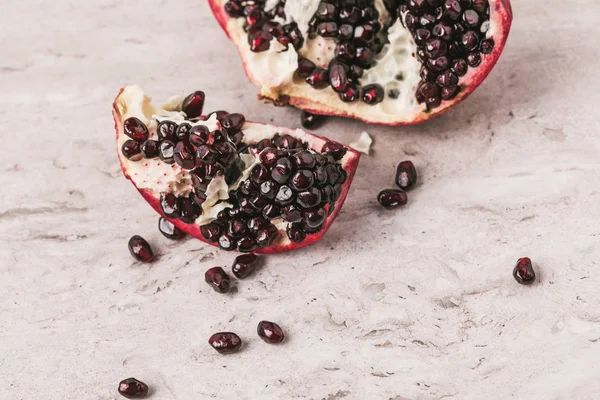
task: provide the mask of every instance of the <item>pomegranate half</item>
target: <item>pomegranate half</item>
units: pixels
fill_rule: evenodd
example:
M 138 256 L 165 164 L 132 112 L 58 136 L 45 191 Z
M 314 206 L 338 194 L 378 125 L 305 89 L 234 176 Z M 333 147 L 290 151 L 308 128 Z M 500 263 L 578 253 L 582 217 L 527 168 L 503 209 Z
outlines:
M 408 125 L 422 122 L 446 111 L 465 98 L 487 77 L 502 52 L 511 26 L 512 10 L 508 0 L 209 0 L 214 15 L 238 49 L 249 78 L 260 87 L 259 97 L 279 105 L 292 105 L 315 114 L 334 115 L 355 118 L 370 123 L 388 125 Z
M 219 111 L 203 116 L 204 92 L 198 91 L 186 97 L 172 97 L 161 107 L 154 106 L 139 86 L 128 86 L 120 90 L 113 107 L 118 154 L 122 171 L 155 210 L 181 230 L 203 241 L 227 250 L 262 253 L 282 252 L 306 246 L 320 239 L 337 216 L 346 197 L 360 157 L 358 152 L 339 143 L 298 130 L 246 121 L 244 115 Z

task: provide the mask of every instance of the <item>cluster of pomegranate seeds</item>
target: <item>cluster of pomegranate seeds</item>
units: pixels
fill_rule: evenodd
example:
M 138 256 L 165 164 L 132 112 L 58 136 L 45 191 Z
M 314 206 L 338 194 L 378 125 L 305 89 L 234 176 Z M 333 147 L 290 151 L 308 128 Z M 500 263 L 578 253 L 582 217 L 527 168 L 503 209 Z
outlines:
M 493 39 L 486 39 L 486 33 L 489 28 L 489 0 L 410 0 L 408 1 L 398 1 L 399 13 L 404 16 L 404 24 L 411 32 L 418 47 L 416 56 L 423 65 L 420 72 L 422 81 L 417 89 L 416 98 L 419 103 L 425 103 L 429 109 L 438 107 L 442 100 L 449 100 L 455 97 L 461 90 L 459 83 L 460 78 L 468 72 L 469 67 L 476 68 L 481 64 L 482 59 L 481 54 L 488 54 L 492 52 L 494 45 Z
M 135 259 L 139 261 L 148 263 L 153 261 L 154 255 L 152 250 L 149 244 L 145 239 L 138 235 L 133 235 L 130 239 L 128 243 L 128 247 L 131 254 Z
M 277 344 L 281 343 L 285 339 L 285 335 L 281 327 L 277 324 L 272 322 L 266 321 L 260 321 L 257 327 L 257 333 L 260 338 L 267 343 L 272 344 Z
M 236 352 L 240 349 L 242 345 L 242 341 L 240 337 L 236 334 L 232 332 L 219 332 L 214 334 L 209 338 L 208 342 L 215 350 L 221 354 L 231 354 Z
M 118 388 L 118 393 L 123 396 L 130 399 L 140 399 L 146 397 L 148 393 L 149 388 L 146 384 L 134 378 L 128 378 L 120 382 Z
M 527 257 L 519 259 L 516 264 L 513 270 L 513 276 L 517 282 L 524 285 L 528 285 L 532 284 L 535 280 L 536 275 L 532 265 L 531 259 Z
M 415 187 L 417 182 L 417 174 L 416 169 L 412 161 L 407 160 L 399 163 L 396 172 L 395 182 L 400 189 L 385 189 L 380 192 L 377 197 L 379 203 L 385 208 L 392 209 L 406 204 L 408 200 L 407 195 L 405 191 L 409 190 Z
M 201 227 L 201 234 L 210 242 L 217 243 L 222 249 L 249 252 L 270 246 L 278 237 L 278 230 L 271 221 L 279 217 L 289 224 L 287 230 L 289 239 L 294 242 L 299 242 L 305 239 L 307 234 L 314 234 L 320 231 L 328 213 L 332 212 L 334 204 L 341 194 L 343 184 L 346 180 L 346 173 L 337 162 L 345 155 L 346 149 L 331 142 L 326 143 L 320 153 L 310 150 L 306 144 L 289 135 L 273 136 L 249 147 L 253 151 L 258 152 L 259 163 L 254 166 L 249 177 L 237 190 L 230 192 L 229 197 L 234 206 L 219 213 L 216 220 Z

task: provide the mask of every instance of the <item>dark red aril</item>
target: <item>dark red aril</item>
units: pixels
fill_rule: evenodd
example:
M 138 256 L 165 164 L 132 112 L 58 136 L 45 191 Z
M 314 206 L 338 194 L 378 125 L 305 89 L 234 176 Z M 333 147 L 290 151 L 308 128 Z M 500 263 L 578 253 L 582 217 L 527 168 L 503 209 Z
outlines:
M 301 122 L 302 126 L 306 129 L 315 129 L 320 126 L 322 122 L 326 120 L 325 116 L 317 114 L 313 114 L 307 111 L 303 110 L 301 114 Z
M 132 139 L 136 141 L 141 142 L 147 140 L 149 136 L 149 132 L 145 124 L 139 119 L 135 117 L 129 117 L 124 122 L 124 133 Z
M 202 235 L 208 242 L 212 243 L 216 243 L 219 239 L 219 238 L 223 231 L 223 227 L 215 222 L 200 226 L 200 230 Z
M 191 145 L 198 147 L 207 143 L 208 138 L 209 134 L 209 130 L 206 126 L 202 125 L 196 125 L 190 130 L 189 134 L 188 139 Z
M 232 332 L 220 332 L 214 334 L 209 338 L 208 342 L 215 350 L 221 354 L 230 354 L 239 351 L 242 345 L 242 341 L 238 335 Z
M 179 218 L 181 214 L 181 200 L 176 196 L 172 193 L 162 194 L 159 201 L 163 214 L 168 218 Z
M 180 201 L 180 210 L 181 208 L 180 216 L 180 220 L 188 224 L 193 224 L 198 217 L 202 214 L 202 209 L 193 201 L 189 198 L 183 197 Z
M 232 266 L 232 273 L 239 279 L 243 279 L 247 277 L 255 271 L 258 265 L 259 259 L 257 255 L 253 254 L 246 254 L 237 256 Z
M 241 130 L 245 123 L 245 119 L 244 115 L 238 113 L 234 113 L 226 116 L 220 121 L 223 128 L 231 135 L 241 131 Z
M 358 99 L 360 95 L 360 91 L 356 86 L 352 85 L 347 90 L 342 93 L 339 94 L 340 99 L 345 102 L 354 102 Z
M 272 322 L 266 321 L 260 321 L 257 327 L 257 333 L 260 338 L 267 343 L 272 344 L 277 344 L 281 343 L 285 339 L 285 335 L 281 327 L 277 324 Z
M 195 168 L 196 164 L 195 150 L 190 144 L 183 141 L 176 143 L 174 150 L 174 161 L 184 169 L 191 170 Z
M 164 140 L 160 142 L 159 149 L 159 157 L 164 163 L 171 164 L 175 162 L 174 156 L 175 152 L 175 143 L 169 140 Z
M 362 99 L 366 104 L 372 105 L 376 104 L 382 101 L 384 97 L 384 90 L 380 85 L 376 84 L 366 85 L 363 89 Z
M 187 96 L 183 101 L 182 106 L 182 110 L 186 115 L 188 119 L 197 118 L 201 116 L 203 110 L 205 99 L 205 93 L 202 91 L 197 91 Z
M 142 156 L 147 159 L 156 158 L 159 156 L 159 142 L 154 140 L 146 140 L 141 144 L 140 149 Z
M 149 388 L 146 384 L 134 378 L 129 378 L 122 380 L 119 384 L 118 389 L 118 393 L 124 397 L 131 399 L 140 399 L 145 397 L 148 393 Z
M 386 208 L 391 209 L 407 204 L 407 196 L 405 192 L 401 190 L 397 189 L 385 189 L 380 192 L 377 197 L 378 201 L 382 206 Z
M 225 293 L 229 292 L 231 284 L 230 277 L 226 273 L 221 267 L 213 267 L 205 272 L 205 280 L 216 292 L 221 293 Z
M 299 222 L 298 222 L 287 225 L 286 231 L 288 238 L 293 242 L 298 243 L 304 241 L 306 238 L 306 232 L 304 224 Z
M 312 86 L 316 89 L 323 89 L 329 85 L 329 74 L 327 70 L 318 68 L 315 68 L 312 73 L 311 73 L 305 78 L 306 82 Z
M 185 233 L 178 228 L 170 221 L 160 216 L 159 220 L 158 227 L 161 234 L 167 238 L 173 240 L 179 240 L 185 237 Z
M 128 159 L 132 161 L 140 161 L 143 157 L 140 147 L 140 143 L 136 141 L 129 139 L 124 142 L 121 148 L 122 154 Z
M 528 285 L 532 284 L 535 280 L 535 272 L 532 265 L 531 259 L 527 257 L 519 259 L 516 264 L 513 270 L 513 276 L 515 280 L 519 283 L 524 285 Z
M 341 160 L 344 156 L 346 154 L 347 150 L 342 144 L 334 142 L 326 142 L 321 149 L 321 153 L 325 155 L 329 155 L 333 157 L 337 161 Z
M 172 121 L 165 120 L 159 122 L 157 128 L 157 133 L 160 141 L 167 140 L 172 141 L 176 141 L 177 137 L 176 133 L 178 127 L 176 123 Z
M 396 184 L 403 190 L 409 190 L 415 187 L 417 182 L 417 174 L 416 169 L 412 161 L 408 160 L 406 161 L 402 161 L 397 167 L 395 180 Z
M 316 66 L 313 62 L 307 59 L 303 58 L 302 58 L 298 60 L 298 70 L 297 68 L 298 75 L 302 78 L 306 78 L 315 70 Z
M 153 252 L 149 244 L 145 239 L 138 235 L 133 235 L 130 239 L 128 243 L 128 247 L 131 254 L 137 261 L 145 262 L 147 263 L 152 262 L 154 257 Z

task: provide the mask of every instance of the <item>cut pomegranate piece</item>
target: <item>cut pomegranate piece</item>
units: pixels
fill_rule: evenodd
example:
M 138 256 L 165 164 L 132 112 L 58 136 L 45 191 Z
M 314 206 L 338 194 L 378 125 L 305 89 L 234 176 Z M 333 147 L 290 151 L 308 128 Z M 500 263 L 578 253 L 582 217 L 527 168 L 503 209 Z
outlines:
M 241 114 L 220 111 L 197 117 L 204 101 L 203 93 L 198 91 L 187 97 L 184 104 L 175 98 L 162 107 L 156 107 L 138 86 L 130 86 L 121 90 L 114 104 L 113 111 L 117 134 L 118 153 L 123 172 L 153 208 L 165 218 L 159 228 L 168 238 L 176 233 L 167 222 L 183 232 L 223 249 L 243 252 L 270 253 L 287 251 L 306 246 L 320 239 L 339 213 L 350 187 L 360 156 L 358 152 L 339 143 L 301 131 L 250 122 Z M 132 156 L 121 151 L 127 141 L 135 148 L 144 139 L 144 150 Z M 138 120 L 143 123 L 148 133 L 140 126 Z M 195 118 L 188 117 L 183 108 Z
M 120 382 L 118 388 L 118 393 L 123 396 L 130 399 L 140 399 L 145 397 L 148 393 L 149 388 L 146 384 L 134 378 L 128 378 Z
M 439 115 L 464 99 L 487 77 L 502 52 L 511 27 L 512 15 L 510 0 L 286 0 L 258 1 L 235 0 L 208 0 L 214 15 L 237 47 L 249 78 L 260 87 L 260 97 L 277 105 L 288 104 L 316 114 L 346 116 L 377 124 L 396 125 L 415 124 Z M 418 93 L 423 82 L 430 82 L 437 87 L 433 96 L 425 97 Z M 461 71 L 448 72 L 454 66 Z M 249 16 L 260 15 L 257 20 Z

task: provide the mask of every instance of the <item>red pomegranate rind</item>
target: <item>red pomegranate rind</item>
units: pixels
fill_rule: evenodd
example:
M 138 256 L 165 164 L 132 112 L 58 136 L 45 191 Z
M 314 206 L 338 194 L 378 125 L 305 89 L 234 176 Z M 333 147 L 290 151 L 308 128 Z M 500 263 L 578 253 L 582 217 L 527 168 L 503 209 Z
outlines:
M 327 216 L 319 232 L 307 235 L 305 240 L 299 243 L 288 241 L 282 244 L 280 240 L 268 247 L 256 249 L 253 253 L 276 253 L 289 251 L 304 247 L 316 242 L 323 237 L 339 213 L 346 198 L 360 158 L 360 153 L 351 148 L 347 148 L 347 152 L 342 165 L 347 174 L 346 184 L 342 185 L 340 196 L 334 204 L 334 211 Z M 190 235 L 210 245 L 217 246 L 217 244 L 208 242 L 202 235 L 198 224 L 187 224 L 180 220 L 166 217 L 159 203 L 159 199 L 155 195 L 152 190 L 137 187 L 126 166 L 118 144 L 117 151 L 124 176 L 131 181 L 142 196 L 154 210 L 181 230 Z M 299 130 L 278 127 L 278 133 L 282 134 L 288 134 L 308 143 L 311 149 L 319 152 L 323 146 L 329 139 L 310 134 Z M 118 105 L 119 99 L 123 93 L 124 87 L 119 93 L 114 103 L 112 112 L 115 125 L 117 143 L 124 134 L 123 129 L 124 118 Z M 301 136 L 296 132 L 302 132 Z M 259 125 L 263 124 L 251 123 Z
M 441 105 L 429 110 L 425 108 L 407 120 L 383 120 L 367 115 L 362 115 L 352 110 L 347 109 L 344 104 L 328 101 L 320 101 L 318 92 L 305 92 L 296 85 L 289 87 L 275 88 L 259 94 L 259 98 L 277 105 L 290 105 L 314 114 L 331 115 L 353 118 L 372 124 L 395 126 L 411 125 L 421 123 L 446 112 L 451 108 L 465 99 L 478 87 L 489 74 L 497 62 L 504 48 L 511 27 L 513 15 L 510 0 L 489 0 L 490 12 L 489 20 L 494 32 L 490 37 L 494 40 L 493 50 L 488 54 L 480 54 L 482 61 L 478 67 L 472 68 L 460 79 L 461 90 L 453 99 L 442 101 Z M 248 67 L 247 37 L 244 32 L 240 33 L 236 26 L 235 18 L 230 17 L 223 8 L 227 0 L 209 0 L 209 4 L 214 15 L 220 25 L 236 46 L 244 64 L 246 74 L 250 80 L 261 88 L 261 84 Z

